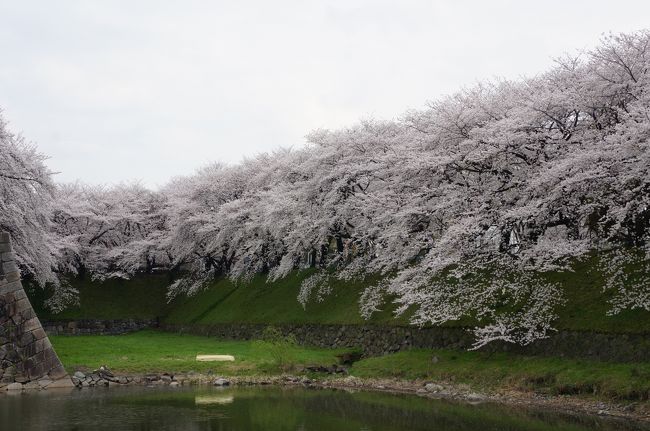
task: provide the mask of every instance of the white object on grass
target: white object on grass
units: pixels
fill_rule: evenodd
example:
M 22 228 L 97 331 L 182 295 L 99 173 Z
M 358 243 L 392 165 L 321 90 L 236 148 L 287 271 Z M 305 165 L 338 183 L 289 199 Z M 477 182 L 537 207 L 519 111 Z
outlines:
M 235 360 L 234 356 L 230 355 L 197 355 L 196 358 L 197 361 L 207 362 L 210 361 L 233 361 Z

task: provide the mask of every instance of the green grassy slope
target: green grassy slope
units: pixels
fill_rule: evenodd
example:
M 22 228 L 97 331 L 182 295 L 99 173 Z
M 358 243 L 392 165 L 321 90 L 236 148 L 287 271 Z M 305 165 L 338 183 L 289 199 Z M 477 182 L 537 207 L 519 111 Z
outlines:
M 390 303 L 384 311 L 375 314 L 368 322 L 359 315 L 358 302 L 362 291 L 375 280 L 360 282 L 333 281 L 332 293 L 321 301 L 311 301 L 304 310 L 297 298 L 301 283 L 312 271 L 293 272 L 284 279 L 268 284 L 262 275 L 245 284 L 236 284 L 226 279 L 217 279 L 202 291 L 191 297 L 182 296 L 167 305 L 165 295 L 165 288 L 169 283 L 168 275 L 141 275 L 130 281 L 114 280 L 101 284 L 83 280 L 76 280 L 72 283 L 81 290 L 81 305 L 54 316 L 42 309 L 43 292 L 30 289 L 30 296 L 40 317 L 47 320 L 54 319 L 102 318 L 107 319 L 134 318 L 147 319 L 157 317 L 168 323 L 212 324 L 217 323 L 265 323 L 270 324 L 293 323 L 348 324 L 408 324 L 408 316 L 392 317 L 394 308 Z M 558 309 L 559 319 L 554 323 L 557 329 L 620 333 L 650 333 L 650 312 L 643 310 L 629 310 L 614 316 L 607 316 L 609 301 L 614 293 L 610 291 L 604 292 L 602 276 L 596 269 L 595 260 L 591 259 L 575 265 L 573 272 L 547 273 L 544 277 L 563 286 L 566 303 Z M 447 326 L 462 325 L 471 325 L 471 318 L 460 322 L 449 322 Z
M 650 312 L 640 309 L 624 311 L 614 316 L 607 316 L 607 312 L 611 307 L 609 302 L 616 293 L 610 290 L 603 291 L 603 276 L 596 268 L 596 258 L 592 258 L 575 264 L 572 272 L 546 273 L 545 278 L 562 285 L 566 302 L 558 311 L 559 318 L 555 323 L 557 328 L 564 329 L 620 333 L 641 333 L 650 332 Z
M 272 283 L 266 283 L 263 277 L 257 277 L 249 284 L 236 286 L 227 280 L 217 280 L 207 289 L 190 298 L 180 298 L 174 305 L 164 320 L 170 323 L 193 323 L 204 324 L 234 322 L 265 323 L 291 323 L 408 324 L 408 316 L 403 316 L 396 319 L 392 317 L 393 306 L 389 305 L 366 322 L 358 313 L 358 303 L 361 292 L 371 283 L 354 283 L 337 281 L 332 284 L 332 294 L 320 302 L 311 301 L 304 310 L 297 300 L 300 283 L 309 272 L 292 274 L 285 279 Z M 553 273 L 545 274 L 546 278 L 563 286 L 566 303 L 557 310 L 559 318 L 555 323 L 557 329 L 620 333 L 650 333 L 650 312 L 643 310 L 629 310 L 613 316 L 607 316 L 613 291 L 603 292 L 602 275 L 596 270 L 593 259 L 575 265 L 574 272 Z M 471 323 L 469 319 L 465 322 L 449 322 L 449 326 Z
M 322 302 L 312 301 L 304 309 L 297 299 L 302 280 L 309 275 L 311 271 L 295 272 L 284 279 L 268 284 L 263 276 L 257 276 L 250 283 L 237 285 L 226 279 L 221 279 L 214 282 L 205 290 L 191 297 L 178 298 L 171 311 L 164 320 L 169 323 L 193 323 L 204 324 L 234 322 L 257 323 L 320 323 L 324 324 L 333 323 L 360 324 L 367 322 L 360 316 L 358 303 L 360 294 L 369 283 L 355 283 L 336 281 L 332 282 L 332 293 L 324 298 Z M 406 323 L 404 318 L 394 319 L 390 311 L 383 311 L 373 316 L 369 323 L 385 323 L 389 324 Z
M 43 320 L 82 319 L 124 319 L 128 318 L 143 319 L 150 319 L 166 315 L 170 309 L 165 296 L 167 287 L 170 283 L 168 274 L 141 274 L 130 280 L 113 279 L 101 283 L 85 278 L 70 279 L 70 284 L 80 291 L 80 301 L 79 306 L 71 307 L 58 314 L 53 314 L 44 307 L 44 302 L 50 293 L 37 287 L 26 285 L 27 293 L 38 316 Z

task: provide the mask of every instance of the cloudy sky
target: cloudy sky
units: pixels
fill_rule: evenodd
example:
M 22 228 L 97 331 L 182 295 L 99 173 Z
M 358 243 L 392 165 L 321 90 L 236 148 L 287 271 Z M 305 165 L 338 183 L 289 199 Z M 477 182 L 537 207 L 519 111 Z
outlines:
M 192 173 L 195 169 L 215 159 L 231 163 L 282 146 L 295 148 L 305 144 L 304 135 L 314 128 L 341 128 L 363 118 L 395 118 L 407 109 L 423 107 L 425 103 L 486 78 L 531 76 L 551 66 L 553 57 L 594 46 L 604 32 L 634 31 L 650 25 L 650 1 L 420 1 L 396 0 L 288 1 L 36 0 L 0 0 L 0 106 L 12 129 L 39 145 L 60 181 L 82 181 L 108 184 L 137 179 L 154 188 L 173 176 Z

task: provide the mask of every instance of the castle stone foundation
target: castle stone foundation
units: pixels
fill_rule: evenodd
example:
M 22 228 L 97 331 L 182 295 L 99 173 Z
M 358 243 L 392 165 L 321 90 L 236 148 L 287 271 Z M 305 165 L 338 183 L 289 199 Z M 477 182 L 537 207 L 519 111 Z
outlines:
M 72 382 L 55 352 L 47 336 L 26 295 L 21 282 L 19 269 L 15 261 L 9 234 L 5 232 L 0 232 L 0 388 L 13 390 L 27 388 L 39 389 L 61 387 L 73 387 Z

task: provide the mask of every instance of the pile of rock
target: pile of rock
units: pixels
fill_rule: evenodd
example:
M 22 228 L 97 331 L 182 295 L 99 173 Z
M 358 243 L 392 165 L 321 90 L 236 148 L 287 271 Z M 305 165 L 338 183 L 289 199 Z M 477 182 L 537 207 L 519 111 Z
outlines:
M 178 386 L 188 381 L 185 376 L 175 376 L 167 373 L 157 374 L 148 374 L 140 376 L 115 376 L 108 367 L 103 366 L 98 369 L 86 374 L 80 371 L 75 372 L 71 379 L 74 385 L 80 388 L 88 387 L 107 386 L 132 385 L 141 385 L 152 386 L 161 385 Z
M 224 378 L 218 378 L 213 381 L 213 386 L 217 386 L 221 387 L 230 386 L 230 381 Z
M 120 377 L 110 376 L 93 371 L 92 373 L 87 374 L 77 371 L 72 377 L 73 384 L 78 387 L 84 387 L 107 386 L 121 384 L 128 384 L 134 382 L 133 378 L 124 376 Z
M 304 371 L 320 373 L 324 373 L 333 375 L 336 374 L 348 374 L 348 368 L 335 364 L 331 366 L 320 366 L 322 365 L 314 366 L 308 366 L 304 367 Z
M 275 381 L 272 383 L 281 384 L 298 385 L 311 386 L 314 382 L 314 381 L 304 376 L 298 376 L 286 375 L 282 376 L 280 381 Z

